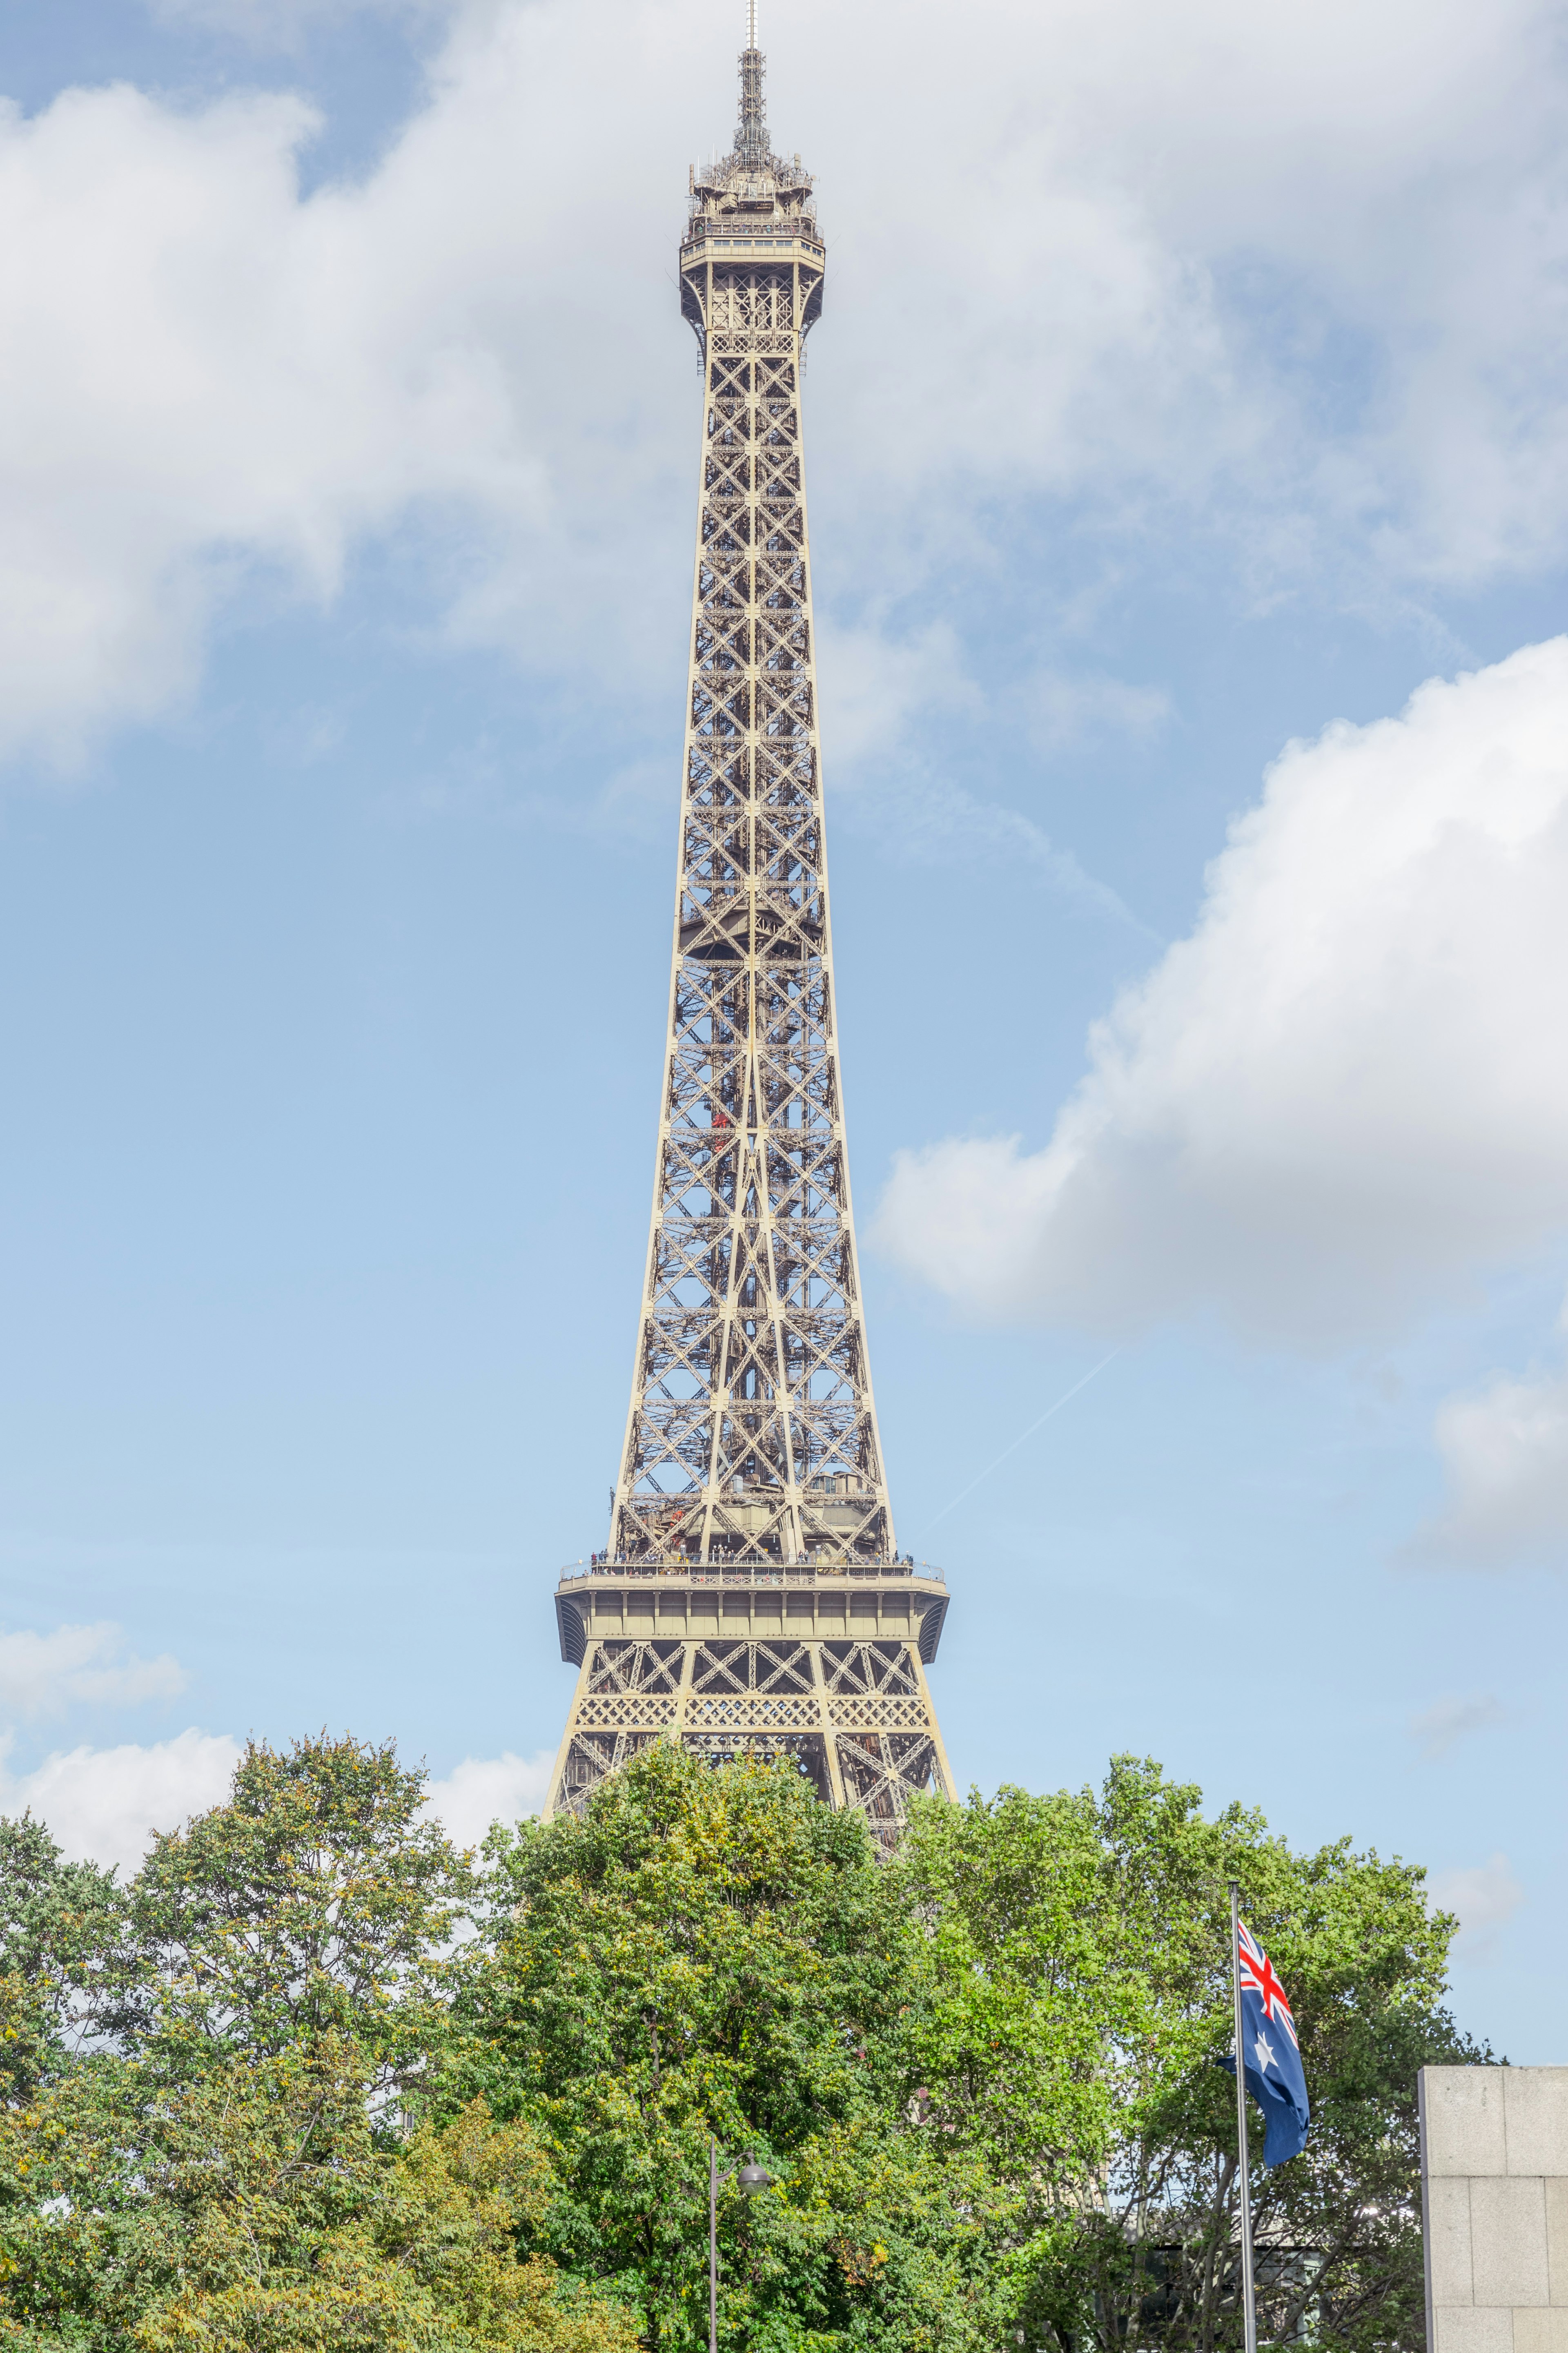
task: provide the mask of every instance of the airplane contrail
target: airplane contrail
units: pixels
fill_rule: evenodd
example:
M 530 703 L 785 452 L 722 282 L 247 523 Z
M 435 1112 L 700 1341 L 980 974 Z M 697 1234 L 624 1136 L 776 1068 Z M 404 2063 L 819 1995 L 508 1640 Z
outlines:
M 1121 1353 L 1120 1347 L 1112 1350 L 1050 1406 L 990 1464 L 944 1506 L 929 1525 L 934 1525 L 963 1501 L 1032 1435 L 1077 1395 Z

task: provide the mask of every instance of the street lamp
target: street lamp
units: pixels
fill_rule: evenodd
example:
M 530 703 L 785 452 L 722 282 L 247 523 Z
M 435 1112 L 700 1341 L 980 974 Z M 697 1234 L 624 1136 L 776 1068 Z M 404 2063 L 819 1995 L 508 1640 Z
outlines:
M 710 2136 L 710 2353 L 718 2353 L 717 2336 L 717 2252 L 716 2231 L 717 2195 L 721 2184 L 735 2179 L 744 2193 L 752 2194 L 771 2185 L 774 2178 L 755 2162 L 754 2153 L 748 2153 L 748 2162 L 736 2171 L 732 2170 L 721 2175 L 718 2170 L 716 2140 Z

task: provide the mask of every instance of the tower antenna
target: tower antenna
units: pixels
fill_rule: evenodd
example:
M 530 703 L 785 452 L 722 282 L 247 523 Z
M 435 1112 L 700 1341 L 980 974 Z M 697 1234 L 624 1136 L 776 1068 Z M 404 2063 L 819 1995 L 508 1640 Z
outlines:
M 747 169 L 753 172 L 766 167 L 769 152 L 763 90 L 764 61 L 757 46 L 756 0 L 748 0 L 748 44 L 740 59 L 740 113 L 733 153 Z

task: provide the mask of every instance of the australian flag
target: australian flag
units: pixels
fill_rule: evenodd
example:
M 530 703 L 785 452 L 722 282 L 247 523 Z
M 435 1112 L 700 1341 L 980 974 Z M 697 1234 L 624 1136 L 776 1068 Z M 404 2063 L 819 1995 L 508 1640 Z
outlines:
M 1292 2015 L 1285 1992 L 1265 1953 L 1244 1924 L 1238 1924 L 1238 1958 L 1246 2084 L 1267 2119 L 1263 2160 L 1271 2168 L 1300 2154 L 1305 2144 L 1310 2119 L 1309 2102 Z M 1234 2074 L 1236 2063 L 1232 2056 L 1221 2063 Z

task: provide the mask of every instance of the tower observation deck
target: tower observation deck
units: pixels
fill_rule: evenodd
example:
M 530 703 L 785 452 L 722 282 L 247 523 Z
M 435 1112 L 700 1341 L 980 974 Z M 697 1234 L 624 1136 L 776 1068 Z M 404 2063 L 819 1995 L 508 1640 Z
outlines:
M 752 0 L 732 150 L 693 173 L 679 263 L 682 313 L 696 331 L 704 372 L 700 473 L 669 1004 L 648 1251 L 626 1434 L 605 1552 L 562 1575 L 555 1599 L 563 1656 L 580 1672 L 550 1791 L 549 1810 L 580 1808 L 604 1776 L 662 1736 L 721 1761 L 748 1754 L 793 1758 L 827 1803 L 863 1810 L 883 1845 L 896 1839 L 912 1792 L 953 1790 L 923 1671 L 936 1651 L 948 1598 L 942 1574 L 899 1553 L 883 1466 L 858 1279 L 837 1046 L 800 406 L 804 343 L 821 312 L 826 260 L 809 174 L 770 150 Z

